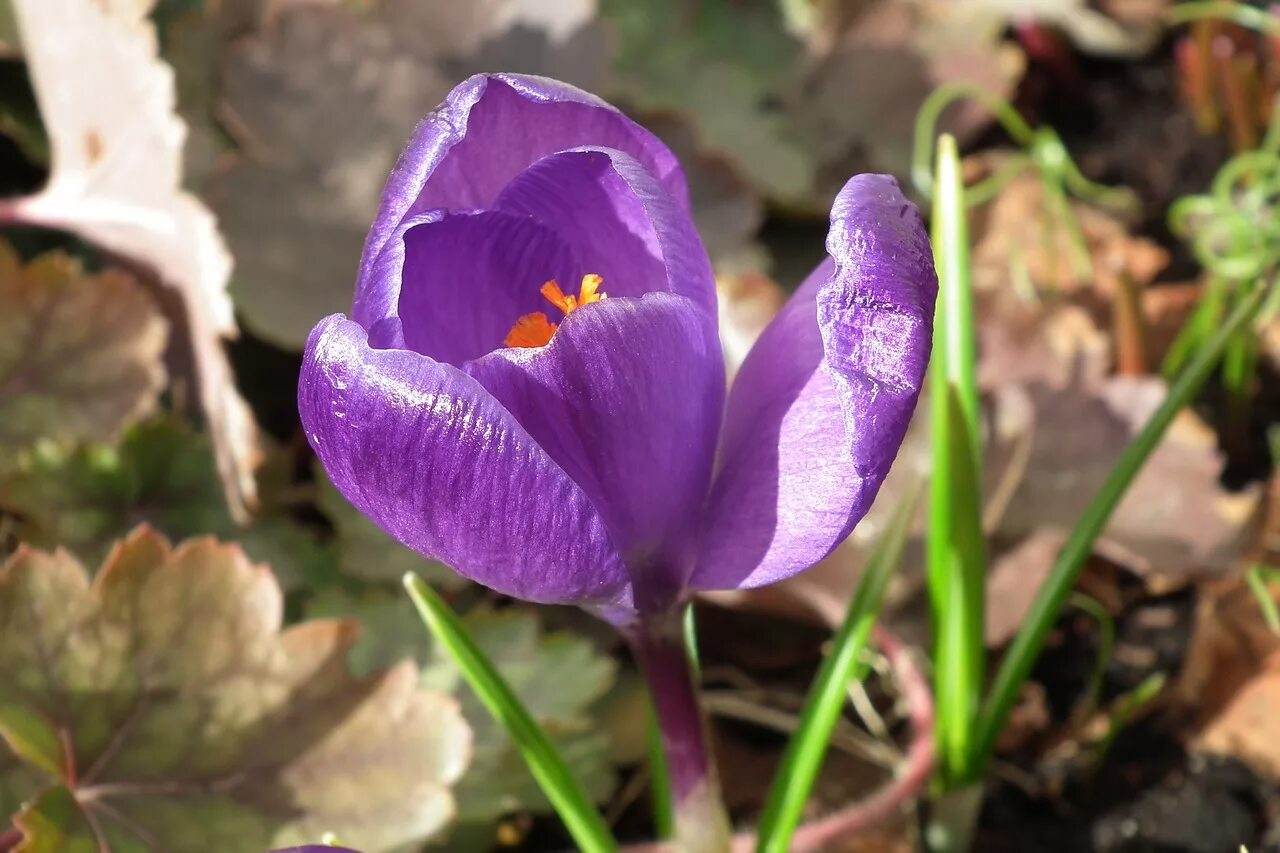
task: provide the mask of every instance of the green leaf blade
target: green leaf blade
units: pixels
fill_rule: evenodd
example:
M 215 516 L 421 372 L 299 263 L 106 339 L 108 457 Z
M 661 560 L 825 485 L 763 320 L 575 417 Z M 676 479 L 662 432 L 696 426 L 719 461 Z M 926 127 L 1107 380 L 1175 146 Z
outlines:
M 1058 557 L 1003 661 L 979 719 L 977 746 L 981 764 L 991 755 L 997 737 L 1014 704 L 1022 684 L 1027 680 L 1052 625 L 1065 604 L 1092 549 L 1127 490 L 1179 412 L 1192 401 L 1221 358 L 1230 341 L 1251 322 L 1266 298 L 1269 288 L 1257 287 L 1238 303 L 1231 315 L 1199 352 L 1170 388 L 1164 400 L 1126 449 L 1098 493 L 1082 515 Z
M 604 853 L 615 850 L 617 845 L 591 800 L 562 758 L 502 677 L 468 635 L 456 616 L 444 601 L 417 576 L 410 574 L 404 577 L 404 584 L 425 625 L 452 658 L 482 703 L 507 731 L 520 750 L 530 770 L 564 822 L 567 829 L 583 853 Z
M 934 625 L 939 749 L 944 785 L 966 781 L 971 772 L 973 724 L 976 718 L 984 668 L 985 551 L 980 518 L 982 500 L 975 329 L 965 197 L 956 142 L 950 135 L 939 138 L 932 224 L 932 235 L 939 280 L 939 294 L 930 382 L 932 465 L 928 503 L 927 576 Z
M 770 789 L 759 828 L 758 850 L 762 853 L 786 853 L 826 754 L 827 747 L 844 705 L 848 683 L 860 676 L 858 663 L 880 610 L 889 581 L 900 562 L 918 501 L 918 489 L 912 488 L 900 503 L 869 558 L 866 572 L 854 596 L 844 621 L 810 689 L 798 729 L 789 742 Z

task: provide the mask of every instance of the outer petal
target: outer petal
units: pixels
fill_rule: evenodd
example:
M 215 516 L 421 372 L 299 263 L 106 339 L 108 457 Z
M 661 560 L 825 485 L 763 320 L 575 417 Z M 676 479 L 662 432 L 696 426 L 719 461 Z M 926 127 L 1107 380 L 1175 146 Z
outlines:
M 687 298 L 657 292 L 638 299 L 611 299 L 583 307 L 569 315 L 546 347 L 499 350 L 465 368 L 516 417 L 527 431 L 593 500 L 630 570 L 637 609 L 646 610 L 667 607 L 683 590 L 693 566 L 694 539 L 709 484 L 724 395 L 723 361 L 712 321 Z
M 366 239 L 357 289 L 362 288 L 379 254 L 392 240 L 396 229 L 405 218 L 437 208 L 453 211 L 487 208 L 512 178 L 540 158 L 559 151 L 589 145 L 616 149 L 631 155 L 660 182 L 680 207 L 689 210 L 686 180 L 673 154 L 661 141 L 602 100 L 566 84 L 544 78 L 506 74 L 473 76 L 454 89 L 438 109 L 421 121 L 387 181 L 378 215 Z M 367 326 L 367 318 L 355 310 L 352 318 Z
M 640 163 L 623 152 L 607 149 L 585 148 L 550 155 L 527 169 L 502 191 L 494 205 L 495 209 L 532 218 L 550 228 L 572 245 L 583 272 L 600 274 L 609 297 L 638 296 L 663 289 L 687 297 L 713 317 L 716 307 L 714 277 L 708 256 L 690 216 Z
M 299 385 L 299 409 L 308 438 L 338 490 L 389 534 L 423 554 L 446 562 L 461 574 L 505 594 L 532 601 L 582 604 L 609 608 L 629 606 L 628 576 L 599 515 L 586 495 L 507 412 L 472 379 L 456 369 L 408 351 L 371 349 L 361 326 L 334 314 L 317 325 L 307 344 Z
M 758 341 L 737 377 L 729 403 L 719 471 L 713 491 L 693 586 L 703 589 L 753 587 L 775 582 L 812 566 L 844 539 L 871 505 L 904 436 L 922 384 L 930 350 L 937 285 L 929 243 L 917 209 L 903 198 L 893 178 L 864 174 L 849 181 L 835 200 L 827 242 L 828 259 L 809 277 Z

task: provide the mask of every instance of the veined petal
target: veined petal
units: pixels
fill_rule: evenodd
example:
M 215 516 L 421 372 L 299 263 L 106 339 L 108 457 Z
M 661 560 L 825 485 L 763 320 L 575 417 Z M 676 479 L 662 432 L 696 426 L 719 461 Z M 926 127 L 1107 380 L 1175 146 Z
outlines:
M 827 243 L 829 258 L 815 270 L 762 335 L 739 371 L 729 402 L 720 461 L 693 586 L 700 589 L 727 589 L 767 585 L 811 567 L 841 542 L 870 507 L 902 441 L 921 388 L 929 356 L 937 285 L 930 247 L 918 210 L 903 197 L 894 179 L 884 176 L 860 175 L 847 182 L 834 203 Z
M 630 571 L 636 607 L 642 611 L 667 607 L 682 592 L 693 565 L 694 538 L 708 488 L 724 396 L 724 370 L 713 321 L 687 298 L 656 292 L 640 298 L 612 298 L 580 308 L 567 317 L 547 347 L 500 350 L 467 365 L 465 369 L 499 401 L 593 501 Z
M 336 314 L 320 322 L 308 340 L 299 383 L 299 410 L 307 436 L 335 486 L 356 507 L 399 541 L 427 556 L 441 560 L 465 576 L 505 594 L 536 602 L 577 604 L 605 608 L 627 608 L 631 602 L 628 575 L 599 514 L 586 494 L 499 403 L 468 375 L 411 351 L 371 349 L 363 327 Z
M 554 231 L 527 217 L 492 210 L 469 214 L 448 215 L 435 222 L 421 224 L 406 233 L 401 289 L 396 311 L 401 323 L 404 346 L 437 360 L 457 365 L 504 346 L 503 339 L 519 317 L 534 311 L 555 311 L 540 293 L 541 284 L 552 279 L 574 285 L 582 274 L 568 246 Z
M 664 187 L 679 207 L 689 210 L 687 183 L 675 157 L 661 141 L 601 99 L 563 83 L 535 76 L 496 74 L 471 77 L 455 88 L 443 103 L 419 124 L 387 181 L 378 214 L 366 239 L 357 287 L 357 302 L 370 270 L 404 219 L 434 209 L 457 211 L 488 208 L 507 183 L 531 164 L 552 153 L 583 146 L 600 146 L 623 151 L 636 159 Z M 353 318 L 364 325 L 366 319 L 355 311 Z
M 603 288 L 612 299 L 664 290 L 687 297 L 713 316 L 716 308 L 714 277 L 708 256 L 688 212 L 640 162 L 622 151 L 593 147 L 561 152 L 546 157 L 526 169 L 499 194 L 493 209 L 531 218 L 559 234 L 573 249 L 583 273 L 596 273 L 604 279 Z

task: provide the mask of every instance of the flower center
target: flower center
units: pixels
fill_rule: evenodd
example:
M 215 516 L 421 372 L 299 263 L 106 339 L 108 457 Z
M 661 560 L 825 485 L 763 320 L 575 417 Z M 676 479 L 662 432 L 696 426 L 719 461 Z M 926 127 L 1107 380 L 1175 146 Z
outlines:
M 566 295 L 555 280 L 548 281 L 541 286 L 540 293 L 566 316 L 578 308 L 607 298 L 607 294 L 600 292 L 599 288 L 603 282 L 601 275 L 587 274 L 582 277 L 578 296 Z M 532 312 L 519 318 L 505 337 L 504 343 L 505 347 L 540 347 L 549 343 L 559 324 L 551 323 L 544 312 Z

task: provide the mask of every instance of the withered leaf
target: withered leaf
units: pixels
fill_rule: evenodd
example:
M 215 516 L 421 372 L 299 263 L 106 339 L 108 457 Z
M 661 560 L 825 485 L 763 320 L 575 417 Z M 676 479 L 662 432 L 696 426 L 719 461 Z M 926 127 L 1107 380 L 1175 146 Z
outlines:
M 167 339 L 167 325 L 145 290 L 128 275 L 113 269 L 89 276 L 78 262 L 60 253 L 45 254 L 24 265 L 10 247 L 0 243 L 0 461 L 44 438 L 55 440 L 111 440 L 124 426 L 151 411 L 166 377 L 161 359 Z
M 143 527 L 118 545 L 93 581 L 70 554 L 21 548 L 0 571 L 0 734 L 14 753 L 42 776 L 42 789 L 14 821 L 25 834 L 24 849 L 169 850 L 193 851 L 260 850 L 313 840 L 330 831 L 369 851 L 391 850 L 438 833 L 455 813 L 450 787 L 467 765 L 472 738 L 455 701 L 437 692 L 421 690 L 412 663 L 363 680 L 349 674 L 345 659 L 358 627 L 349 621 L 313 621 L 281 631 L 282 597 L 269 568 L 251 563 L 237 546 L 199 538 L 174 547 L 158 535 Z
M 788 123 L 802 134 L 808 154 L 818 161 L 816 199 L 825 203 L 854 172 L 873 170 L 905 175 L 908 168 L 915 118 L 924 100 L 938 85 L 962 81 L 974 84 L 998 97 L 1009 96 L 1025 68 L 1025 59 L 1018 46 L 1003 39 L 1006 21 L 977 7 L 976 3 L 956 3 L 945 0 L 925 0 L 909 3 L 889 2 L 827 5 L 806 36 L 809 57 L 797 82 L 784 93 Z M 963 139 L 991 122 L 987 111 L 965 102 L 943 115 L 942 128 Z
M 557 74 L 571 83 L 591 84 L 574 73 L 597 74 L 603 58 L 580 69 L 561 60 L 577 58 L 582 46 L 561 29 L 568 23 L 586 20 L 582 10 L 562 3 L 570 19 L 547 13 L 551 7 L 522 0 L 494 0 L 462 4 L 445 0 L 380 0 L 358 10 L 320 0 L 299 0 L 280 7 L 261 30 L 235 44 L 226 56 L 222 93 L 229 126 L 240 148 L 231 167 L 212 181 L 209 194 L 239 263 L 232 287 L 238 309 L 255 333 L 281 346 L 300 349 L 314 323 L 325 314 L 349 310 L 358 259 L 386 177 L 417 121 L 440 102 L 465 69 L 475 69 L 470 56 L 482 48 L 491 69 Z M 508 28 L 518 25 L 519 40 L 507 40 Z
M 219 468 L 232 508 L 239 514 L 256 496 L 252 474 L 256 451 L 252 416 L 236 390 L 220 339 L 237 331 L 226 287 L 232 264 L 210 211 L 182 187 L 182 147 L 186 128 L 174 113 L 173 71 L 157 58 L 156 34 L 146 15 L 151 4 L 137 0 L 14 0 L 28 68 L 52 148 L 52 172 L 47 186 L 37 195 L 5 202 L 12 220 L 68 230 L 153 272 L 182 297 L 195 354 L 199 398 L 214 438 Z

